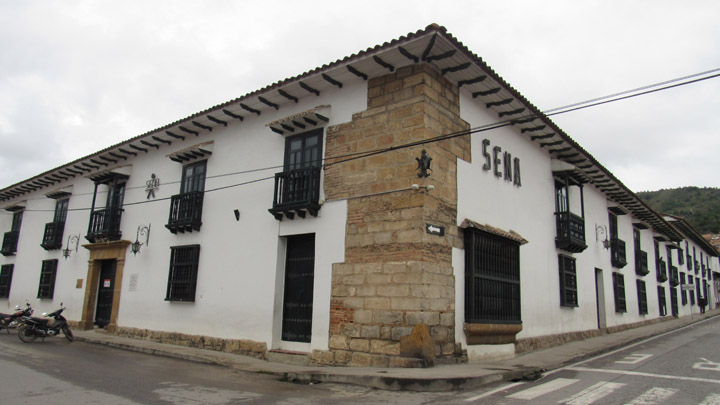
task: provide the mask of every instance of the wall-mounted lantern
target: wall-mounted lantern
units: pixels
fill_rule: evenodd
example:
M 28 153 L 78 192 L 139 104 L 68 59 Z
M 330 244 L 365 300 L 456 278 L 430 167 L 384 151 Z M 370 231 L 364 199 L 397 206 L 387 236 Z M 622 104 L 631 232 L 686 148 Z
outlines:
M 607 226 L 603 225 L 597 225 L 596 223 L 595 227 L 596 235 L 596 241 L 600 241 L 600 237 L 604 236 L 604 240 L 602 240 L 603 247 L 606 249 L 610 249 L 611 245 L 611 243 L 609 239 L 608 238 L 608 233 Z
M 137 228 L 136 241 L 131 244 L 131 250 L 135 256 L 139 252 L 143 244 L 149 245 L 149 239 L 151 224 L 146 225 L 148 226 L 142 225 Z M 145 243 L 140 242 L 138 238 L 142 235 L 146 236 L 145 237 Z
M 76 235 L 70 235 L 68 236 L 68 240 L 66 244 L 66 248 L 62 250 L 62 254 L 66 261 L 71 254 L 71 245 L 75 244 L 74 245 L 74 249 L 76 253 L 78 250 L 79 241 L 80 237 L 80 234 Z

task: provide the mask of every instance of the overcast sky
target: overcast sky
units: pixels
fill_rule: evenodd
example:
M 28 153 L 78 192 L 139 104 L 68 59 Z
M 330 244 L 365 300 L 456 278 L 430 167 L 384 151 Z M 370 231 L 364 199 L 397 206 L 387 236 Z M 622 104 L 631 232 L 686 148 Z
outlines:
M 134 0 L 112 1 L 40 0 L 0 0 L 0 189 L 99 150 L 265 86 L 436 23 L 443 26 L 542 111 L 548 109 L 720 67 L 720 1 L 574 1 L 427 1 L 244 1 Z M 630 188 L 639 191 L 686 186 L 720 187 L 718 163 L 720 148 L 720 77 L 650 95 L 553 117 L 555 122 Z

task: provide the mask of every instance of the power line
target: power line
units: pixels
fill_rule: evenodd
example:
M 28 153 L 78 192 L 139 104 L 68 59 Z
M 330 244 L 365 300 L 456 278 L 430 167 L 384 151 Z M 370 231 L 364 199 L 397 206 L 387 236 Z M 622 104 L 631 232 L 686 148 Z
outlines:
M 629 90 L 583 101 L 547 110 L 540 113 L 546 116 L 553 116 L 636 97 L 695 83 L 714 78 L 720 77 L 720 68 L 714 69 Z M 323 163 L 324 168 L 339 164 L 380 154 L 422 145 L 501 128 L 507 126 L 515 125 L 518 121 L 539 118 L 540 114 L 533 113 L 468 129 L 440 135 L 423 140 L 371 151 L 350 153 L 328 158 L 322 158 L 312 162 L 326 162 L 333 159 L 332 163 Z M 258 168 L 207 176 L 206 179 L 217 178 L 283 168 L 284 164 Z M 247 185 L 275 178 L 275 175 L 205 190 L 206 193 Z M 123 206 L 132 206 L 169 200 L 173 197 L 165 197 L 151 200 L 133 202 L 123 204 Z M 91 208 L 74 208 L 67 211 L 82 211 L 91 210 Z M 52 212 L 55 210 L 24 210 L 28 212 Z M 181 183 L 181 180 L 164 183 L 164 185 Z M 141 189 L 145 186 L 138 186 L 127 189 Z M 82 193 L 77 195 L 90 195 L 95 193 Z M 703 76 L 711 73 L 716 73 L 709 76 Z M 698 79 L 686 81 L 685 80 L 694 78 Z M 33 200 L 43 200 L 43 198 L 38 198 Z M 2 213 L 6 215 L 13 215 L 6 213 Z

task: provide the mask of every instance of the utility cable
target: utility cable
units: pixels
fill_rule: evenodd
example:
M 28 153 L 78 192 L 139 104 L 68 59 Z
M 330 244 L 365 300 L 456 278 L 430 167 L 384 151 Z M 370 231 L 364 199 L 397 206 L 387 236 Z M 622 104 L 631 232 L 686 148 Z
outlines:
M 403 149 L 441 141 L 472 134 L 496 129 L 517 124 L 522 121 L 540 118 L 541 114 L 547 116 L 553 116 L 636 97 L 720 77 L 720 68 L 706 71 L 641 87 L 547 110 L 538 114 L 529 114 L 468 129 L 440 135 L 427 139 L 370 151 L 350 153 L 328 158 L 322 158 L 312 162 L 325 162 L 322 167 L 326 168 L 338 164 Z M 277 165 L 209 176 L 205 179 L 217 178 L 283 168 L 285 165 Z M 227 189 L 273 179 L 275 175 L 262 178 L 215 188 L 206 190 L 205 193 Z M 134 202 L 123 204 L 123 206 L 131 206 L 168 200 L 173 197 L 165 197 L 151 200 Z M 54 212 L 54 210 L 23 210 L 27 212 Z M 67 211 L 86 211 L 92 208 L 74 208 Z M 181 183 L 181 180 L 164 183 L 164 185 Z M 126 189 L 143 189 L 145 186 L 137 186 Z M 697 77 L 697 79 L 677 83 L 677 82 Z M 90 195 L 95 193 L 82 193 L 77 195 Z M 709 76 L 700 77 L 711 73 L 716 73 Z M 10 213 L 1 213 L 5 215 L 13 215 Z M 38 198 L 33 200 L 41 200 L 44 198 Z M 333 161 L 327 163 L 328 159 Z M 674 84 L 665 86 L 670 83 Z

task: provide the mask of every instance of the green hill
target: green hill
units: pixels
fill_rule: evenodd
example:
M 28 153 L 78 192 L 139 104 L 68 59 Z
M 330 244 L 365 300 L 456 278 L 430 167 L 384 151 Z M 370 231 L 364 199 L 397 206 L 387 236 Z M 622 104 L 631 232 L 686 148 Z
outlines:
M 683 187 L 675 189 L 663 189 L 656 191 L 638 192 L 637 195 L 651 207 L 658 212 L 683 217 L 698 231 L 702 234 L 709 233 L 720 233 L 720 189 L 716 188 Z

